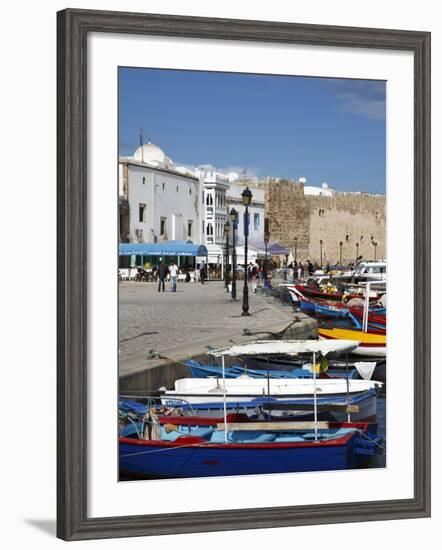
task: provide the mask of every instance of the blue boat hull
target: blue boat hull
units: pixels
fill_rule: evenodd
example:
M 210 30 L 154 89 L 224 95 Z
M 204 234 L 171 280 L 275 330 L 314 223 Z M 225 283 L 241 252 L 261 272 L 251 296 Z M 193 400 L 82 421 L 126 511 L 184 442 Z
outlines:
M 239 401 L 235 403 L 227 403 L 226 410 L 227 414 L 242 412 L 247 413 L 251 418 L 256 419 L 261 417 L 266 418 L 270 415 L 262 410 L 269 404 L 278 404 L 282 407 L 279 413 L 272 412 L 270 416 L 276 416 L 282 419 L 295 417 L 299 420 L 308 420 L 312 419 L 313 402 L 312 398 L 287 399 L 285 400 L 263 397 L 248 401 Z M 359 412 L 351 414 L 351 421 L 375 421 L 377 412 L 377 391 L 373 389 L 359 394 L 349 396 L 348 404 L 359 406 Z M 203 416 L 218 416 L 223 409 L 223 402 L 217 401 L 191 405 L 173 403 L 169 405 L 180 408 L 183 412 Z M 121 399 L 118 406 L 121 410 L 143 416 L 147 411 L 147 406 L 130 400 Z M 322 397 L 317 398 L 318 405 L 347 405 L 347 396 L 331 397 Z M 347 413 L 342 411 L 335 411 L 326 413 L 319 413 L 319 419 L 330 420 L 342 422 L 347 420 Z M 310 407 L 310 411 L 287 414 L 283 411 L 285 403 L 289 407 L 297 404 Z
M 312 417 L 313 404 L 313 398 L 285 399 L 278 399 L 263 397 L 248 401 L 228 402 L 226 407 L 227 413 L 247 412 L 258 417 L 262 414 L 260 410 L 269 404 L 277 404 L 281 406 L 281 412 L 277 415 L 285 417 L 283 406 L 285 404 L 291 407 L 297 404 L 305 406 L 311 407 L 311 411 L 294 415 L 298 418 L 309 419 Z M 372 421 L 376 418 L 377 400 L 377 391 L 373 389 L 362 393 L 350 396 L 348 402 L 351 405 L 358 405 L 360 411 L 351 415 L 352 421 Z M 181 405 L 172 401 L 167 405 L 178 407 L 184 411 L 203 416 L 219 415 L 219 411 L 223 409 L 223 405 L 222 401 L 211 402 L 195 404 L 191 406 L 183 403 Z M 318 397 L 317 400 L 318 405 L 345 405 L 347 402 L 347 396 L 340 396 L 338 397 Z M 337 421 L 344 421 L 348 418 L 346 412 L 333 411 L 333 412 L 320 414 L 320 418 L 331 419 Z M 271 414 L 276 417 L 276 412 Z
M 228 445 L 208 447 L 183 446 L 177 447 L 168 447 L 160 442 L 148 442 L 150 445 L 142 445 L 120 441 L 119 451 L 120 455 L 120 475 L 145 478 L 171 478 L 223 476 L 334 470 L 341 470 L 362 467 L 367 460 L 357 451 L 360 440 L 359 434 L 355 432 L 341 444 L 331 445 L 312 444 L 307 446 L 285 447 L 278 448 L 274 445 L 255 448 Z

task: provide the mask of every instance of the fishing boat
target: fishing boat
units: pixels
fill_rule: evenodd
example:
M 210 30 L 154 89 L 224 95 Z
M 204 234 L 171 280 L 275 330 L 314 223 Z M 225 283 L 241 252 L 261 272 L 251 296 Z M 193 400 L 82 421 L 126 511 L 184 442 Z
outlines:
M 172 407 L 185 405 L 194 408 L 200 408 L 207 411 L 222 407 L 224 411 L 247 407 L 258 408 L 264 404 L 281 402 L 285 405 L 291 405 L 295 408 L 302 401 L 313 405 L 315 409 L 319 398 L 334 404 L 341 398 L 348 401 L 362 394 L 373 408 L 376 404 L 376 392 L 382 388 L 382 383 L 378 381 L 341 378 L 318 379 L 319 370 L 315 359 L 320 355 L 324 357 L 333 353 L 348 353 L 356 349 L 360 342 L 340 340 L 338 341 L 314 340 L 284 341 L 271 340 L 246 343 L 216 350 L 211 350 L 209 354 L 222 360 L 222 378 L 186 378 L 175 381 L 174 390 L 164 390 L 160 396 L 162 405 Z M 286 379 L 241 377 L 232 379 L 225 379 L 225 357 L 279 355 L 283 354 L 290 357 L 307 353 L 312 353 L 313 377 L 309 378 Z
M 277 418 L 291 420 L 295 419 L 313 420 L 314 397 L 303 397 L 279 399 L 267 395 L 245 400 L 241 398 L 224 403 L 218 399 L 192 404 L 184 397 L 158 402 L 156 398 L 148 399 L 149 405 L 127 398 L 120 399 L 119 409 L 137 417 L 144 417 L 149 407 L 154 407 L 159 412 L 167 411 L 167 414 L 218 417 L 225 408 L 226 415 L 233 414 L 243 414 L 253 420 Z M 317 417 L 321 420 L 341 421 L 350 420 L 364 422 L 375 422 L 377 414 L 377 396 L 380 390 L 378 386 L 360 393 L 344 395 L 316 396 L 316 405 Z
M 119 464 L 120 474 L 133 477 L 162 478 L 200 477 L 351 469 L 363 466 L 376 454 L 382 452 L 382 440 L 376 433 L 376 429 L 367 424 L 358 423 L 296 422 L 232 422 L 225 415 L 222 419 L 203 419 L 169 418 L 157 424 L 157 430 L 148 430 L 147 438 L 141 425 L 133 424 L 123 431 L 119 439 Z
M 304 397 L 312 397 L 316 388 L 316 392 L 322 396 L 328 396 L 351 395 L 361 393 L 373 388 L 379 388 L 383 385 L 376 381 L 357 379 L 346 379 L 340 378 L 318 379 L 313 378 L 309 379 L 256 379 L 246 376 L 239 378 L 230 379 L 208 378 L 185 378 L 175 381 L 175 386 L 173 390 L 165 390 L 161 396 L 162 404 L 172 406 L 181 398 L 186 399 L 190 404 L 205 403 L 209 401 L 219 401 L 221 404 L 224 398 L 227 403 L 242 401 L 250 401 L 261 396 L 269 395 L 277 399 L 284 399 Z
M 368 325 L 374 328 L 378 327 L 381 328 L 386 328 L 386 308 L 378 308 L 368 312 Z M 358 308 L 350 307 L 349 310 L 354 317 L 359 320 L 362 327 L 364 312 L 362 308 Z
M 386 342 L 387 337 L 385 331 L 373 331 L 365 332 L 362 330 L 358 330 L 335 327 L 319 327 L 318 332 L 319 338 L 329 341 L 337 341 L 341 340 L 358 342 L 358 345 L 352 350 L 352 354 L 358 355 L 362 355 L 365 357 L 386 357 L 386 353 L 387 349 Z
M 356 342 L 300 341 L 260 341 L 209 351 L 211 355 L 222 358 L 223 379 L 183 379 L 176 381 L 174 390 L 166 390 L 159 396 L 163 406 L 184 399 L 192 410 L 209 397 L 217 407 L 218 414 L 222 409 L 222 423 L 204 422 L 194 416 L 186 426 L 182 417 L 167 416 L 166 424 L 159 422 L 154 408 L 149 410 L 141 425 L 133 420 L 121 431 L 119 443 L 120 473 L 139 477 L 199 477 L 346 469 L 360 467 L 367 458 L 372 456 L 382 447 L 379 438 L 366 427 L 350 422 L 350 400 L 365 392 L 375 394 L 381 383 L 364 380 L 334 379 L 316 380 L 316 367 L 312 379 L 253 379 L 249 377 L 233 379 L 225 379 L 225 357 L 279 352 L 292 356 L 311 351 L 314 367 L 317 353 L 324 355 L 337 350 L 347 353 L 357 346 Z M 239 398 L 240 402 L 255 406 L 261 400 L 262 409 L 267 408 L 271 421 L 248 421 L 232 422 L 228 414 L 228 407 L 234 405 Z M 342 399 L 349 421 L 343 425 L 320 421 L 321 399 Z M 272 409 L 287 414 L 285 410 L 294 407 L 294 414 L 303 408 L 301 404 L 291 402 L 292 397 L 309 401 L 313 421 L 285 420 L 271 416 Z
M 288 370 L 256 369 L 251 369 L 246 366 L 235 365 L 230 367 L 225 367 L 224 372 L 225 378 L 237 378 L 247 376 L 253 378 L 312 378 L 313 374 L 313 367 L 311 363 L 304 361 L 301 368 L 295 368 Z M 183 362 L 189 369 L 193 378 L 207 378 L 211 377 L 218 378 L 222 377 L 222 367 L 218 365 L 210 365 L 204 364 L 199 361 L 191 359 Z M 319 378 L 326 378 L 341 377 L 345 376 L 340 369 L 339 371 L 327 369 L 328 370 L 318 374 Z M 358 371 L 353 367 L 347 375 L 351 378 L 358 378 Z
M 299 304 L 302 311 L 310 315 L 321 317 L 328 319 L 345 319 L 349 320 L 358 328 L 362 328 L 364 313 L 364 307 L 349 307 L 345 304 L 341 302 L 322 302 L 308 299 L 299 294 Z M 386 322 L 386 308 L 380 307 L 376 307 L 368 310 L 368 326 L 375 328 L 385 328 Z
M 299 296 L 320 301 L 333 302 L 348 302 L 354 299 L 364 299 L 364 292 L 329 292 L 322 292 L 321 290 L 299 284 L 292 285 L 286 285 L 293 298 L 296 303 L 299 299 Z M 377 292 L 374 291 L 370 293 L 369 299 L 371 303 L 377 302 L 380 297 Z

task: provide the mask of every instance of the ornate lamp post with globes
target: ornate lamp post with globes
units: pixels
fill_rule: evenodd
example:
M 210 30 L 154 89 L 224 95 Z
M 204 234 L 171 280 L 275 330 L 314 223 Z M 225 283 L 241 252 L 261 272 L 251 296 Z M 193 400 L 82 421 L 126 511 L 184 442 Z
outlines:
M 230 279 L 229 258 L 229 242 L 230 224 L 229 220 L 227 220 L 224 226 L 224 233 L 226 240 L 225 248 L 226 252 L 225 271 L 225 284 L 226 292 L 230 291 L 229 290 L 228 286 L 229 286 Z
M 249 224 L 249 216 L 248 209 L 251 203 L 252 197 L 252 193 L 248 187 L 241 193 L 243 205 L 245 206 L 244 221 L 244 236 L 245 240 L 244 249 L 244 282 L 243 293 L 242 316 L 249 316 L 248 286 L 247 267 L 248 244 Z
M 231 294 L 232 300 L 236 300 L 236 249 L 235 232 L 237 227 L 238 217 L 238 213 L 233 207 L 229 214 L 232 225 L 232 292 Z
M 264 220 L 264 236 L 265 252 L 264 273 L 264 288 L 268 288 L 269 287 L 268 276 L 268 244 L 270 235 L 269 230 L 269 218 L 266 217 Z

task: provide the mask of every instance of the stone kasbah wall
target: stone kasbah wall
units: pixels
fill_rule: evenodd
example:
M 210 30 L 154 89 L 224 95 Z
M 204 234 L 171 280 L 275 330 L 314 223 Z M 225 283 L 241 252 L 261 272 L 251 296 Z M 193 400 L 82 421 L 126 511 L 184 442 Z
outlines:
M 294 253 L 295 247 L 295 238 L 297 238 L 297 259 L 303 261 L 309 259 L 314 262 L 320 263 L 320 240 L 323 240 L 323 264 L 339 262 L 339 242 L 342 241 L 342 256 L 345 263 L 356 259 L 356 243 L 359 243 L 358 252 L 366 260 L 374 260 L 374 248 L 372 240 L 378 243 L 376 249 L 376 258 L 386 258 L 386 233 L 385 196 L 364 193 L 334 192 L 332 197 L 304 195 L 303 183 L 281 180 L 270 182 L 266 187 L 266 214 L 269 218 L 270 239 L 285 245 Z

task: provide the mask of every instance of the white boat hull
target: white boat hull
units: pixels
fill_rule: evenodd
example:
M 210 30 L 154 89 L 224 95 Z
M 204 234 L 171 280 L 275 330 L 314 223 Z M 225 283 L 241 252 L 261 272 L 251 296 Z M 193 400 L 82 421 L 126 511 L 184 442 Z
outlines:
M 245 377 L 232 379 L 200 378 L 202 379 L 192 378 L 181 379 L 176 381 L 174 390 L 166 390 L 161 398 L 164 405 L 171 405 L 174 399 L 182 399 L 191 404 L 197 404 L 210 402 L 223 401 L 225 396 L 226 403 L 241 401 L 248 402 L 269 395 L 276 399 L 291 399 L 312 397 L 316 391 L 317 397 L 332 396 L 341 396 L 349 394 L 361 393 L 373 388 L 380 388 L 382 383 L 374 381 L 354 379 L 348 381 L 344 379 L 317 379 L 315 384 L 315 379 L 254 379 Z

